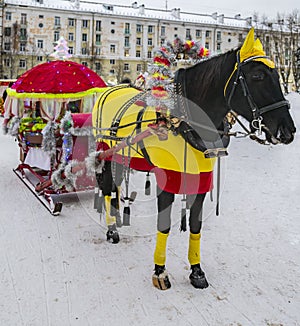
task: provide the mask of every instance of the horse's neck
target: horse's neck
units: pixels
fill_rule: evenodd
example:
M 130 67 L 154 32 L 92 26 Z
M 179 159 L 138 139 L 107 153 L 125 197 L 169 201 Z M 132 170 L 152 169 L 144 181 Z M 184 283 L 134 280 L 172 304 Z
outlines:
M 202 110 L 206 113 L 217 128 L 219 127 L 229 110 L 224 95 L 224 89 L 227 81 L 234 68 L 236 54 L 233 52 L 225 59 L 219 58 L 223 63 L 220 67 L 220 71 L 215 72 L 215 76 L 218 72 L 220 75 L 206 81 L 205 75 L 206 74 L 204 66 L 206 62 L 194 67 L 194 69 L 189 69 L 185 72 L 186 88 L 186 94 L 187 98 L 195 103 Z M 200 74 L 205 74 L 199 78 L 200 82 L 195 82 L 195 76 Z M 201 87 L 206 87 L 206 92 L 201 92 Z

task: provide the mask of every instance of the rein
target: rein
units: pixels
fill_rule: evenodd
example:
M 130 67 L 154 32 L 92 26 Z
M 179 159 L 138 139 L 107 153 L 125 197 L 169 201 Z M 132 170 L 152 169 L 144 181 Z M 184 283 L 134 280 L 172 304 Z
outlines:
M 235 65 L 234 69 L 227 81 L 224 88 L 224 96 L 231 113 L 233 114 L 236 120 L 242 127 L 246 132 L 243 137 L 249 136 L 252 139 L 262 144 L 269 144 L 266 140 L 261 139 L 258 137 L 247 128 L 245 126 L 238 118 L 236 113 L 232 110 L 231 103 L 232 98 L 239 83 L 241 85 L 243 93 L 246 98 L 252 113 L 253 118 L 251 122 L 251 126 L 257 131 L 259 136 L 262 134 L 262 131 L 269 134 L 269 135 L 274 141 L 279 142 L 274 136 L 268 128 L 262 123 L 263 119 L 262 114 L 266 113 L 279 108 L 286 106 L 290 107 L 289 101 L 285 100 L 279 101 L 269 105 L 259 108 L 256 104 L 247 85 L 245 77 L 243 72 L 242 67 L 246 64 L 260 58 L 269 58 L 266 56 L 253 56 L 247 59 L 240 63 L 240 50 L 237 53 L 237 61 Z M 235 72 L 236 72 L 236 76 L 231 90 L 227 100 L 226 95 L 227 87 L 229 83 Z

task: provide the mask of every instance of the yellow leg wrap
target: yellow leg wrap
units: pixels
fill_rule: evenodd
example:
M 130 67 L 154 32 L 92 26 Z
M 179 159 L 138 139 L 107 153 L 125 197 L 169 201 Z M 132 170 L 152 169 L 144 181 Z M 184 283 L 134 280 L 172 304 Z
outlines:
M 111 196 L 106 196 L 104 197 L 105 203 L 106 220 L 106 222 L 107 226 L 112 225 L 116 223 L 116 218 L 115 216 L 111 216 L 110 214 L 111 208 Z
M 199 264 L 200 262 L 200 241 L 201 235 L 200 233 L 196 234 L 190 233 L 189 244 L 188 255 L 188 259 L 191 265 Z
M 166 257 L 166 252 L 167 240 L 169 233 L 165 234 L 159 231 L 158 230 L 157 235 L 156 246 L 154 254 L 154 263 L 161 266 L 165 265 Z

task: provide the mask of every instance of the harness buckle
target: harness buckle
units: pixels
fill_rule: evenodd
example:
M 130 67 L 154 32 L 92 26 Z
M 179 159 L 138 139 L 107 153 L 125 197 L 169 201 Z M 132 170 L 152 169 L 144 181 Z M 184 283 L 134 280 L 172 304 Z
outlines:
M 257 130 L 258 132 L 259 137 L 262 133 L 262 128 L 264 125 L 262 124 L 262 120 L 263 120 L 262 116 L 260 116 L 257 118 L 252 120 L 251 124 L 253 128 Z

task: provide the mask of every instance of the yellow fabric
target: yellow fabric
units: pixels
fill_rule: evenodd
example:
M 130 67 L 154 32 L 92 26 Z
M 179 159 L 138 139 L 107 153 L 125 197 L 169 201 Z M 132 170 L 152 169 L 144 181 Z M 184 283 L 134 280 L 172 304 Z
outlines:
M 166 252 L 167 240 L 169 233 L 165 234 L 161 232 L 158 231 L 157 233 L 156 246 L 154 254 L 154 263 L 157 265 L 161 266 L 165 265 L 166 257 Z
M 196 234 L 190 233 L 189 241 L 188 258 L 190 265 L 200 264 L 200 242 L 201 234 Z
M 12 97 L 17 98 L 35 98 L 42 99 L 40 98 L 51 99 L 60 99 L 73 98 L 71 99 L 78 98 L 82 98 L 86 96 L 95 94 L 96 93 L 100 93 L 104 92 L 107 88 L 108 87 L 105 87 L 101 88 L 93 88 L 86 91 L 75 93 L 64 93 L 60 94 L 44 93 L 17 93 L 15 89 L 7 88 L 7 94 Z
M 169 131 L 167 140 L 160 141 L 156 135 L 153 135 L 144 139 L 144 144 L 148 154 L 153 164 L 161 168 L 181 172 L 185 172 L 193 174 L 198 174 L 201 172 L 209 172 L 213 170 L 215 159 L 211 159 L 205 158 L 203 153 L 195 149 L 187 144 L 187 160 L 186 169 L 184 169 L 184 150 L 185 142 L 181 136 L 176 136 Z M 110 132 L 99 128 L 107 128 L 111 127 L 113 119 L 118 115 L 123 105 L 140 92 L 133 88 L 116 86 L 114 92 L 112 88 L 101 94 L 95 105 L 92 113 L 93 117 L 94 136 L 99 142 L 101 135 L 110 135 Z M 137 121 L 137 117 L 142 107 L 133 103 L 127 109 L 121 119 L 120 126 Z M 117 133 L 117 137 L 122 137 L 135 136 L 135 124 L 127 127 L 118 129 Z M 147 107 L 143 116 L 143 120 L 152 120 L 154 124 L 156 118 L 156 112 L 154 107 Z M 130 153 L 132 157 L 143 158 L 137 152 L 131 149 Z M 147 130 L 149 121 L 141 124 L 141 131 Z M 111 147 L 117 143 L 114 141 L 104 140 Z M 124 151 L 124 155 L 128 156 L 128 147 Z M 134 147 L 138 152 L 139 150 L 137 143 Z
M 111 196 L 104 196 L 105 206 L 106 218 L 106 222 L 107 226 L 112 225 L 116 223 L 116 217 L 110 215 L 111 207 Z
M 263 49 L 261 42 L 258 38 L 255 41 L 254 36 L 254 28 L 252 27 L 248 33 L 244 42 L 240 50 L 240 61 L 242 62 L 247 59 L 254 56 L 265 56 L 266 54 L 264 50 Z M 258 59 L 254 59 L 254 61 L 259 61 L 271 68 L 274 68 L 275 66 L 274 62 L 267 58 L 256 58 Z

